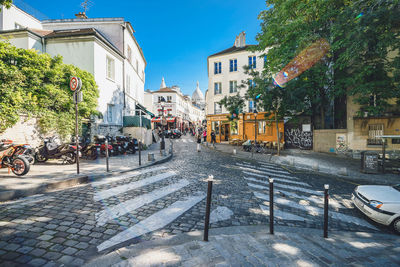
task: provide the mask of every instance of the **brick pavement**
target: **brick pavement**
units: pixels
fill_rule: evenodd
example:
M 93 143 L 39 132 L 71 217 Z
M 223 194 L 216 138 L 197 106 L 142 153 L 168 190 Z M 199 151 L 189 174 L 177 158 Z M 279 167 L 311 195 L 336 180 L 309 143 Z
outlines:
M 197 231 L 181 234 L 173 237 L 150 241 L 135 245 L 122 248 L 93 260 L 85 266 L 113 266 L 117 267 L 130 266 L 380 266 L 400 266 L 400 240 L 397 236 L 382 234 L 375 234 L 360 232 L 330 233 L 329 238 L 323 239 L 321 231 L 313 229 L 282 227 L 276 227 L 274 236 L 269 234 L 267 224 L 258 226 L 241 226 L 211 229 L 209 238 L 209 242 L 202 241 L 202 231 Z

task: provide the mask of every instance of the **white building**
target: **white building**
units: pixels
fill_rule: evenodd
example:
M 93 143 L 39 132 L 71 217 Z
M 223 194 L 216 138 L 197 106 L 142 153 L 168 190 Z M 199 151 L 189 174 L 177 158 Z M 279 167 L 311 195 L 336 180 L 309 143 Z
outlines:
M 178 86 L 167 87 L 164 78 L 162 78 L 160 89 L 153 92 L 146 90 L 145 95 L 145 107 L 156 115 L 152 120 L 152 122 L 159 123 L 163 115 L 162 111 L 161 100 L 163 97 L 166 102 L 164 106 L 164 117 L 166 117 L 168 124 L 168 128 L 177 128 L 182 130 L 193 125 L 200 125 L 205 118 L 205 112 L 199 105 L 188 96 L 183 94 Z M 197 87 L 194 93 L 195 96 L 199 95 L 201 99 L 202 94 L 197 82 Z M 199 99 L 200 103 L 204 103 L 204 96 L 203 100 Z
M 12 44 L 20 48 L 29 49 L 35 49 L 42 53 L 47 53 L 52 56 L 61 55 L 65 63 L 72 64 L 93 74 L 100 93 L 98 110 L 103 114 L 103 118 L 92 122 L 92 133 L 115 134 L 122 129 L 124 116 L 130 116 L 139 115 L 134 110 L 143 109 L 144 97 L 145 70 L 146 62 L 142 51 L 135 37 L 132 25 L 122 18 L 87 18 L 84 13 L 79 13 L 75 19 L 61 19 L 40 21 L 12 4 L 10 9 L 2 8 L 0 15 L 0 37 L 6 39 Z
M 226 96 L 235 95 L 239 92 L 241 96 L 244 96 L 248 88 L 248 84 L 245 88 L 238 89 L 240 85 L 250 77 L 244 73 L 244 66 L 249 66 L 258 71 L 262 71 L 266 60 L 265 52 L 252 52 L 247 49 L 255 45 L 246 45 L 246 36 L 244 32 L 241 32 L 236 38 L 233 46 L 220 52 L 213 54 L 207 58 L 208 68 L 208 90 L 206 93 L 206 115 L 229 113 L 228 111 L 217 103 Z M 247 101 L 244 112 L 250 112 L 254 109 L 253 101 Z

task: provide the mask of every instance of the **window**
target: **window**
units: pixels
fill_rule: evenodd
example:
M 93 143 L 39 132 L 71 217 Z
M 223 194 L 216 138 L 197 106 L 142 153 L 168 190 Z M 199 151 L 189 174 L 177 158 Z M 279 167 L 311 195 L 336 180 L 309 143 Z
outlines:
M 259 121 L 258 124 L 258 133 L 260 134 L 264 134 L 266 133 L 266 129 L 267 125 L 266 126 L 266 121 Z
M 130 87 L 131 83 L 130 80 L 130 76 L 128 75 L 126 75 L 126 92 L 129 96 L 130 94 Z
M 17 23 L 15 23 L 15 29 L 20 29 L 25 28 L 23 26 Z
M 253 112 L 255 109 L 255 105 L 254 101 L 249 101 L 248 104 L 248 108 L 249 106 L 248 112 Z
M 108 79 L 115 80 L 115 61 L 111 57 L 107 56 L 106 61 L 106 72 L 107 70 L 106 76 Z
M 237 59 L 231 59 L 230 62 L 230 72 L 238 71 L 237 70 Z
M 223 93 L 222 92 L 222 87 L 221 83 L 214 83 L 214 93 L 215 95 Z
M 215 121 L 211 123 L 212 132 L 213 130 L 217 136 L 218 134 L 219 136 L 219 124 L 220 122 L 219 121 Z
M 267 55 L 264 55 L 264 66 L 266 66 L 267 62 Z
M 230 81 L 229 84 L 229 88 L 230 88 L 229 92 L 232 93 L 236 93 L 237 91 L 237 81 Z
M 112 104 L 108 104 L 107 107 L 107 122 L 110 123 L 113 121 L 113 106 Z
M 171 103 L 172 99 L 172 96 L 167 96 L 167 102 L 170 103 Z
M 250 56 L 248 57 L 249 61 L 249 69 L 255 69 L 256 67 L 256 56 Z
M 221 68 L 222 70 L 221 66 L 221 62 L 215 62 L 214 65 L 214 74 L 220 74 L 221 72 Z
M 222 113 L 222 106 L 216 102 L 214 104 L 214 114 L 218 114 Z
M 249 90 L 250 88 L 254 88 L 256 85 L 255 81 L 254 81 L 250 79 L 248 81 Z
M 231 125 L 230 130 L 230 134 L 233 135 L 237 135 L 238 133 L 238 125 L 237 121 L 232 121 L 230 127 Z
M 129 45 L 127 47 L 127 58 L 130 63 L 132 63 L 132 51 Z
M 376 137 L 384 134 L 384 128 L 383 124 L 374 124 L 372 125 L 368 125 L 368 134 L 367 145 L 382 145 L 382 140 L 379 138 Z

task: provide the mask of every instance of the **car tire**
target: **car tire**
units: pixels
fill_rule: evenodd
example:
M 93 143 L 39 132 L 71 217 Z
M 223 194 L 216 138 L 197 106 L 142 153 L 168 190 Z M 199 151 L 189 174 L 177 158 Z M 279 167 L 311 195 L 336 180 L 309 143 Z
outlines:
M 395 219 L 392 223 L 393 230 L 398 234 L 400 235 L 400 217 L 399 217 Z

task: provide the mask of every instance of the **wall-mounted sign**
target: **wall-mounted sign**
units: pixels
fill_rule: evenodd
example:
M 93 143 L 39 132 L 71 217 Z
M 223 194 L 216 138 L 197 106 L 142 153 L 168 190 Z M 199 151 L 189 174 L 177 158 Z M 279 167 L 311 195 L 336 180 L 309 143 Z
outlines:
M 305 132 L 310 132 L 311 130 L 311 124 L 302 124 L 302 131 Z

